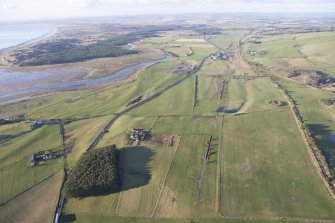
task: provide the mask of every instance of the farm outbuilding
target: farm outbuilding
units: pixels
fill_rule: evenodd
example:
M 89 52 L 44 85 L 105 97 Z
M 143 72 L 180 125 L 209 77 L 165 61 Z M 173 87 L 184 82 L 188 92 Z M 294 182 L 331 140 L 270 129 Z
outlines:
M 39 162 L 53 159 L 57 158 L 57 157 L 56 153 L 49 151 L 42 151 L 32 154 L 30 158 L 29 159 L 29 163 L 31 166 L 35 166 Z
M 223 53 L 215 53 L 217 54 L 212 54 L 211 57 L 211 59 L 216 60 L 228 60 L 228 57 Z
M 257 56 L 257 52 L 252 50 L 250 52 L 251 57 L 252 56 Z
M 147 134 L 147 133 L 144 129 L 140 129 L 132 128 L 131 131 L 130 139 L 138 141 L 142 141 L 146 138 Z

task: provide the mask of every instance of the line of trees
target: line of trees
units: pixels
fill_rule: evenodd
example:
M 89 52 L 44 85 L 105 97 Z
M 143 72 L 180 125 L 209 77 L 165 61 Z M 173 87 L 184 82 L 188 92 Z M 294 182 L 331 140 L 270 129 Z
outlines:
M 295 119 L 297 120 L 299 129 L 301 130 L 307 142 L 308 149 L 312 152 L 316 162 L 317 162 L 321 171 L 321 173 L 327 183 L 329 187 L 329 188 L 333 194 L 334 197 L 335 195 L 335 177 L 334 175 L 329 168 L 327 161 L 326 161 L 321 149 L 318 146 L 307 124 L 305 123 L 303 118 L 298 110 L 296 101 L 293 99 L 289 93 L 275 78 L 271 77 L 270 79 L 275 86 L 282 92 L 287 99 L 291 107 L 294 114 Z

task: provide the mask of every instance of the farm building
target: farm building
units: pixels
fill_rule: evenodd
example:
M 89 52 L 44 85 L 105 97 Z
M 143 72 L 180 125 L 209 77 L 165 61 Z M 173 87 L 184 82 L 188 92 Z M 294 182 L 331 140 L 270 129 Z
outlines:
M 257 52 L 252 50 L 250 52 L 251 57 L 252 56 L 257 56 Z
M 52 119 L 48 120 L 40 120 L 34 121 L 32 125 L 31 126 L 32 130 L 33 129 L 41 128 L 43 125 L 47 125 L 60 124 L 61 122 L 61 120 L 55 119 Z
M 215 53 L 217 54 L 212 54 L 211 57 L 211 59 L 216 60 L 220 60 L 218 59 L 223 60 L 228 60 L 228 58 L 223 54 L 225 53 Z
M 22 115 L 17 115 L 19 116 L 7 117 L 9 118 L 0 119 L 0 125 L 4 125 L 9 124 L 16 123 L 24 120 L 24 116 Z
M 31 166 L 34 166 L 39 163 L 37 162 L 44 161 L 54 159 L 57 157 L 55 153 L 50 151 L 42 151 L 32 154 L 30 158 L 29 157 L 29 162 Z
M 31 126 L 32 129 L 36 129 L 39 128 L 43 126 L 43 122 L 41 121 L 35 121 Z
M 138 141 L 143 141 L 147 136 L 147 131 L 143 130 L 145 129 L 140 129 L 132 128 L 131 131 L 130 139 Z

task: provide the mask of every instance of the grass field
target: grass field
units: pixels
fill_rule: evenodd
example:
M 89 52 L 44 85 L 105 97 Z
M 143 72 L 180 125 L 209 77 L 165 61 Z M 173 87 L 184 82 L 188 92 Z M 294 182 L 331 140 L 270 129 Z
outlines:
M 34 167 L 29 167 L 27 164 L 28 158 L 35 152 L 49 150 L 57 151 L 61 148 L 60 144 L 59 125 L 47 126 L 29 133 L 14 140 L 1 144 L 0 153 L 0 203 L 3 203 L 14 196 L 35 185 L 45 178 L 61 169 L 62 163 L 62 159 L 56 159 L 47 161 L 44 163 Z
M 195 108 L 195 113 L 201 115 L 210 115 L 217 114 L 217 112 L 220 108 L 225 106 L 227 98 L 228 84 L 226 84 L 227 80 L 224 76 L 213 77 L 209 76 L 205 76 L 199 75 L 198 78 L 198 96 L 197 101 Z
M 68 147 L 72 147 L 67 155 L 67 163 L 71 169 L 80 157 L 86 150 L 93 141 L 96 135 L 98 135 L 101 130 L 105 127 L 112 116 L 107 116 L 99 118 L 94 118 L 75 122 L 65 125 L 65 143 Z
M 248 32 L 244 31 L 232 31 L 227 30 L 223 31 L 222 35 L 217 35 L 210 39 L 212 42 L 224 49 L 225 49 L 233 42 L 237 42 Z
M 234 68 L 231 63 L 228 62 L 224 60 L 216 60 L 208 59 L 205 63 L 203 67 L 198 73 L 198 75 L 214 76 L 218 76 L 218 75 L 222 76 L 226 76 L 234 74 Z
M 113 214 L 117 214 L 123 216 L 135 215 L 136 216 L 151 216 L 159 196 L 164 179 L 173 155 L 178 146 L 178 144 L 173 147 L 169 147 L 150 143 L 138 146 L 125 146 L 126 142 L 114 140 L 112 143 L 116 143 L 121 148 L 120 161 L 120 168 L 124 170 L 121 192 L 107 196 L 93 197 L 82 199 L 69 199 L 64 213 Z M 151 123 L 154 118 L 136 118 L 132 121 L 130 117 L 124 119 L 121 119 L 114 125 L 110 131 L 115 137 L 123 133 L 121 138 L 125 140 L 125 134 L 129 128 L 130 124 L 122 125 L 125 123 L 131 123 L 141 127 L 146 127 L 145 123 Z M 100 143 L 103 145 L 110 141 L 108 135 L 105 140 Z
M 42 223 L 53 222 L 54 212 L 56 205 L 61 182 L 63 176 L 62 172 L 55 173 L 55 175 L 22 194 L 3 206 L 0 207 L 0 218 L 2 222 L 8 222 L 25 223 L 27 222 Z
M 127 145 L 128 139 L 127 135 L 131 133 L 131 128 L 133 128 L 152 129 L 152 127 L 157 120 L 157 117 L 141 117 L 136 116 L 136 117 L 128 115 L 124 115 L 126 116 L 123 116 L 114 123 L 112 130 L 107 133 L 106 134 L 99 144 L 100 147 L 109 146 L 107 145 L 115 144 L 119 148 L 125 147 Z
M 202 145 L 209 137 L 211 135 L 217 139 L 220 128 L 221 118 L 211 117 L 202 117 L 192 116 L 184 117 L 163 117 L 158 120 L 153 128 L 156 132 L 161 133 L 171 132 L 181 135 L 181 142 L 170 170 L 164 189 L 166 193 L 165 199 L 161 199 L 160 204 L 154 216 L 167 217 L 207 216 L 215 214 L 215 199 L 216 181 L 215 174 L 217 162 L 212 163 L 207 166 L 206 175 L 208 175 L 205 183 L 202 184 L 200 192 L 200 199 L 207 198 L 197 206 L 194 206 L 195 196 L 189 190 L 195 190 L 196 182 L 193 181 L 190 176 L 198 178 L 200 173 L 193 168 L 201 168 L 201 160 L 199 157 L 203 156 L 205 151 Z M 215 154 L 212 161 L 216 161 Z M 217 147 L 213 149 L 217 151 Z
M 187 79 L 178 85 L 164 93 L 160 97 L 155 99 L 140 107 L 135 109 L 129 113 L 130 115 L 143 116 L 166 115 L 170 115 L 183 114 L 181 115 L 191 114 L 192 110 L 194 90 L 194 77 L 192 77 Z M 178 95 L 178 97 L 175 96 Z
M 221 170 L 222 180 L 220 209 L 226 216 L 280 216 L 327 219 L 334 219 L 334 203 L 311 161 L 306 147 L 290 112 L 288 108 L 280 110 L 268 111 L 224 118 L 223 147 L 221 155 L 222 166 Z
M 286 101 L 278 89 L 266 78 L 257 77 L 250 67 L 239 56 L 238 42 L 250 30 L 223 30 L 221 35 L 211 37 L 211 41 L 223 49 L 233 43 L 227 53 L 232 57 L 227 61 L 207 59 L 200 71 L 157 97 L 118 118 L 101 140 L 96 149 L 114 144 L 119 148 L 119 165 L 122 182 L 120 192 L 112 194 L 78 199 L 67 197 L 63 210 L 63 222 L 112 222 L 213 223 L 217 222 L 232 223 L 277 222 L 281 220 L 291 222 L 326 219 L 335 220 L 335 204 L 317 172 L 288 106 L 277 107 L 267 104 L 266 100 Z M 166 32 L 160 37 L 149 38 L 138 43 L 138 49 L 163 48 L 181 56 L 138 71 L 135 78 L 126 83 L 102 86 L 98 89 L 91 89 L 55 93 L 2 107 L 0 117 L 19 112 L 24 114 L 29 119 L 83 117 L 88 118 L 65 125 L 65 143 L 70 148 L 67 159 L 70 170 L 116 112 L 124 110 L 129 102 L 139 97 L 146 98 L 186 75 L 187 71 L 175 72 L 182 63 L 197 64 L 219 49 L 198 35 L 192 36 L 183 32 Z M 0 150 L 0 204 L 29 188 L 62 168 L 62 159 L 57 159 L 33 168 L 27 166 L 25 161 L 33 152 L 50 149 L 57 150 L 61 148 L 59 125 L 44 127 L 2 144 Z M 261 45 L 246 43 L 244 49 L 266 50 L 267 55 L 248 59 L 258 60 L 275 67 L 282 67 L 318 63 L 327 69 L 328 56 L 319 55 L 314 44 L 318 34 L 263 37 Z M 334 144 L 331 140 L 335 133 L 334 125 L 335 115 L 334 109 L 322 106 L 318 100 L 335 96 L 316 89 L 302 86 L 282 78 L 281 81 L 298 104 L 299 109 L 325 153 L 332 168 L 335 168 Z M 56 190 L 57 180 L 52 178 L 32 189 L 17 198 L 20 205 L 35 201 L 34 194 L 48 190 Z M 203 183 L 199 183 L 205 150 L 203 146 L 210 136 L 214 136 L 214 149 L 209 162 L 205 166 Z M 148 141 L 128 143 L 131 128 L 143 128 L 152 131 Z M 15 133 L 27 126 L 16 124 L 0 128 L 1 133 Z M 326 45 L 332 41 L 332 34 L 319 34 Z M 11 201 L 0 211 L 11 216 L 16 209 L 9 210 Z M 193 49 L 193 56 L 184 56 L 189 47 Z M 50 208 L 54 198 L 48 195 L 50 202 L 43 210 Z M 299 50 L 306 54 L 312 63 L 301 56 Z M 174 140 L 172 146 L 165 140 L 171 136 Z M 31 208 L 26 206 L 19 218 Z M 220 108 L 237 111 L 231 112 L 220 111 Z M 198 192 L 200 202 L 195 205 Z M 38 206 L 48 201 L 41 200 Z M 41 214 L 41 218 L 45 219 L 46 214 Z M 282 61 L 292 60 L 291 64 Z M 245 27 L 250 28 L 249 22 Z
M 93 222 L 98 223 L 111 223 L 109 222 L 118 223 L 156 223 L 154 222 L 161 223 L 188 223 L 192 221 L 192 220 L 198 223 L 278 223 L 283 221 L 277 220 L 241 220 L 221 218 L 180 218 L 176 219 L 172 218 L 161 218 L 157 219 L 149 218 L 125 217 L 109 216 L 100 216 L 84 215 L 80 215 L 72 216 L 74 215 L 69 215 L 64 217 L 64 221 L 61 222 L 70 223 L 72 222 L 89 223 Z M 291 221 L 287 220 L 284 222 L 293 223 L 297 221 Z
M 2 110 L 2 116 L 5 117 L 18 110 L 22 113 L 26 113 L 26 118 L 36 119 L 40 119 L 80 117 L 84 117 L 97 115 L 112 114 L 125 108 L 126 104 L 131 100 L 141 95 L 141 96 L 146 97 L 156 92 L 177 80 L 177 79 L 181 78 L 182 74 L 176 74 L 172 72 L 177 66 L 179 62 L 175 60 L 172 60 L 167 62 L 157 64 L 146 69 L 139 73 L 135 81 L 121 86 L 104 87 L 94 90 L 88 90 L 64 92 L 56 93 L 50 96 L 46 96 L 37 103 L 28 101 L 24 103 L 5 106 Z M 32 105 L 27 106 L 30 102 Z
M 323 153 L 326 158 L 328 165 L 335 176 L 335 152 L 334 147 L 335 143 L 332 138 L 335 134 L 335 128 L 334 124 L 335 116 L 335 111 L 333 108 L 322 105 L 320 102 L 321 99 L 334 97 L 334 93 L 329 92 L 318 89 L 305 86 L 296 83 L 296 82 L 285 79 L 278 76 L 274 76 L 279 80 L 288 91 L 293 99 L 297 102 L 297 107 L 305 122 L 310 129 L 316 141 Z
M 11 124 L 5 125 L 1 125 L 0 128 L 0 135 L 13 135 L 17 134 L 21 132 L 30 130 L 30 127 L 29 123 L 25 122 L 20 122 L 18 123 Z
M 285 100 L 280 93 L 268 80 L 259 78 L 249 80 L 241 78 L 235 79 L 232 75 L 213 77 L 211 73 L 226 69 L 223 63 L 212 65 L 207 63 L 204 68 L 207 73 L 198 73 L 198 90 L 199 104 L 193 113 L 191 108 L 194 98 L 195 77 L 190 78 L 152 101 L 134 110 L 117 120 L 99 146 L 114 144 L 127 149 L 122 156 L 123 163 L 131 162 L 123 165 L 126 172 L 123 179 L 127 182 L 144 185 L 140 187 L 132 187 L 127 183 L 122 186 L 128 189 L 120 193 L 101 197 L 86 198 L 81 200 L 70 199 L 65 208 L 65 215 L 77 214 L 77 221 L 85 216 L 103 222 L 109 219 L 117 222 L 127 221 L 129 216 L 136 217 L 131 220 L 141 222 L 149 219 L 137 217 L 149 217 L 153 216 L 163 222 L 183 222 L 186 217 L 197 217 L 196 221 L 231 222 L 225 219 L 209 219 L 217 214 L 217 204 L 221 214 L 237 219 L 255 218 L 258 223 L 267 218 L 266 222 L 283 217 L 314 219 L 335 219 L 333 211 L 335 205 L 309 157 L 308 152 L 288 107 L 277 108 L 266 103 L 265 100 Z M 142 151 L 134 156 L 130 153 L 140 148 L 127 146 L 127 135 L 132 127 L 150 129 L 155 135 L 180 135 L 181 141 L 173 150 L 149 142 L 139 146 Z M 200 188 L 200 197 L 206 198 L 196 206 L 194 205 L 195 197 L 193 192 L 197 190 L 197 184 L 192 178 L 198 178 L 196 168 L 202 166 L 200 157 L 204 151 L 200 145 L 212 135 L 218 140 L 213 161 L 207 167 L 208 178 Z M 244 105 L 237 116 L 223 116 L 215 112 L 217 107 L 226 102 L 216 96 L 223 78 L 230 80 L 226 92 L 229 101 L 244 101 Z M 148 170 L 143 167 L 147 160 L 152 175 L 148 183 L 129 174 L 135 169 L 142 173 Z M 237 69 L 246 69 L 245 64 L 241 68 L 237 62 Z M 92 217 L 106 214 L 110 217 Z M 115 214 L 127 218 L 113 217 Z M 219 173 L 221 183 L 217 182 Z
M 261 63 L 267 66 L 277 68 L 284 68 L 303 67 L 304 69 L 321 70 L 333 76 L 335 75 L 335 70 L 333 65 L 334 51 L 334 33 L 316 33 L 298 34 L 290 35 L 268 36 L 261 39 L 262 44 L 254 44 L 248 43 L 244 48 L 245 50 L 245 54 L 249 60 L 253 60 Z M 267 53 L 263 56 L 252 57 L 246 53 L 247 50 L 254 50 L 258 52 L 263 51 Z
M 275 87 L 271 85 L 270 81 L 263 79 L 256 79 L 254 80 L 250 80 L 245 83 L 246 99 L 245 103 L 241 110 L 240 109 L 240 113 L 247 112 L 256 112 L 264 110 L 272 109 L 276 108 L 264 102 L 267 100 L 275 100 L 285 101 L 285 100 L 280 93 Z

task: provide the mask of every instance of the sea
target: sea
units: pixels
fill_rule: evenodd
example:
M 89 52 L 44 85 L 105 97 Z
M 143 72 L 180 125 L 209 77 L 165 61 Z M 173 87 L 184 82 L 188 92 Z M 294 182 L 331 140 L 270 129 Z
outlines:
M 53 30 L 54 27 L 53 27 L 48 24 L 31 24 L 26 23 L 22 24 L 0 24 L 0 50 L 6 49 L 6 48 L 20 44 L 24 43 L 33 39 L 35 39 L 43 36 L 46 35 Z

